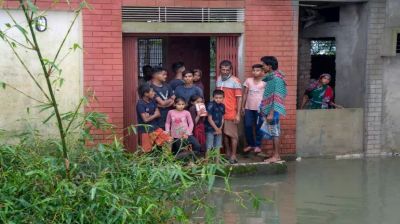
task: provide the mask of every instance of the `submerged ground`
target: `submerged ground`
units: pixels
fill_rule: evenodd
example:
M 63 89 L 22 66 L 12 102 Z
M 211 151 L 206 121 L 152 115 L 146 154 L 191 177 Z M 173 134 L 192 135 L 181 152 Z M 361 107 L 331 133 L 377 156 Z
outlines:
M 273 202 L 262 205 L 259 211 L 249 210 L 244 209 L 234 203 L 230 196 L 220 195 L 212 199 L 218 208 L 217 214 L 227 223 L 241 223 L 302 224 L 400 224 L 400 158 L 372 158 L 361 160 L 306 159 L 300 162 L 288 162 L 288 174 L 269 176 L 236 177 L 232 179 L 233 189 L 239 191 L 249 189 L 260 195 L 270 198 Z

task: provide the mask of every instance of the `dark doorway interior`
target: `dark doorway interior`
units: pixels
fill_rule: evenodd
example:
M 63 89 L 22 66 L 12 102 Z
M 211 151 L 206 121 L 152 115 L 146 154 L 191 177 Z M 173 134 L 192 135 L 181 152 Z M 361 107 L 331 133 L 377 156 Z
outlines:
M 138 41 L 138 59 L 139 79 L 143 79 L 143 73 L 142 68 L 144 65 L 157 66 L 162 66 L 168 70 L 169 81 L 174 78 L 174 74 L 171 68 L 173 63 L 176 62 L 181 61 L 185 63 L 186 68 L 191 69 L 200 69 L 203 73 L 202 79 L 205 89 L 204 91 L 205 99 L 209 99 L 210 85 L 210 37 L 206 36 L 167 36 L 163 37 L 152 37 L 140 38 Z
M 336 78 L 336 44 L 334 38 L 327 38 L 323 39 L 319 39 L 311 40 L 311 62 L 310 79 L 318 80 L 321 74 L 326 73 L 331 74 L 332 78 L 330 85 L 333 89 L 335 88 Z

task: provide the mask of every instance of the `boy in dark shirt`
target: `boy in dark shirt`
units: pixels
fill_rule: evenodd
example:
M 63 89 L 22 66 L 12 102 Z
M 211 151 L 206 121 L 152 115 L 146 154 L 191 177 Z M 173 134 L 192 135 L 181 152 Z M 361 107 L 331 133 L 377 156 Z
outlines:
M 188 105 L 190 100 L 192 96 L 197 95 L 203 97 L 203 91 L 198 87 L 193 84 L 193 71 L 189 70 L 185 70 L 183 73 L 183 79 L 185 84 L 177 87 L 175 90 L 175 93 L 176 97 L 181 97 L 185 99 L 186 105 Z
M 151 150 L 153 145 L 149 134 L 159 127 L 159 122 L 160 112 L 155 101 L 154 102 L 155 93 L 149 84 L 144 84 L 139 87 L 138 91 L 141 99 L 137 103 L 136 107 L 138 122 L 139 125 L 143 125 L 138 128 L 139 132 L 141 136 L 141 144 L 143 151 L 147 152 Z
M 224 97 L 224 92 L 221 90 L 214 90 L 213 95 L 213 101 L 210 102 L 207 107 L 208 117 L 206 121 L 206 143 L 207 151 L 214 149 L 219 150 L 222 146 L 222 129 L 224 122 L 225 107 L 223 103 Z
M 186 70 L 185 66 L 183 62 L 177 62 L 172 65 L 172 69 L 174 73 L 175 76 L 174 79 L 169 82 L 169 84 L 173 91 L 179 86 L 184 85 L 184 81 L 182 79 L 182 73 Z
M 165 123 L 168 112 L 174 103 L 175 95 L 174 97 L 173 91 L 170 86 L 166 83 L 167 75 L 167 74 L 166 70 L 160 67 L 154 67 L 153 70 L 151 82 L 151 86 L 155 92 L 156 93 L 155 100 L 156 101 L 161 114 L 160 121 L 160 128 L 164 129 L 165 131 Z

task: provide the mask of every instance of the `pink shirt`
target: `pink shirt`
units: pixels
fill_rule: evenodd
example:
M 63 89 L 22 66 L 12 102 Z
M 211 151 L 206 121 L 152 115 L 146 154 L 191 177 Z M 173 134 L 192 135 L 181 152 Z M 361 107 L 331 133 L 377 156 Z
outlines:
M 185 110 L 184 111 L 170 110 L 168 114 L 166 119 L 165 130 L 170 133 L 173 138 L 182 138 L 184 134 L 185 135 L 192 135 L 193 128 L 194 126 L 192 118 L 189 112 Z
M 252 110 L 259 110 L 259 107 L 263 97 L 264 90 L 266 86 L 266 84 L 264 81 L 260 80 L 256 83 L 254 82 L 254 78 L 247 78 L 243 84 L 248 90 L 247 101 L 246 99 L 245 109 Z

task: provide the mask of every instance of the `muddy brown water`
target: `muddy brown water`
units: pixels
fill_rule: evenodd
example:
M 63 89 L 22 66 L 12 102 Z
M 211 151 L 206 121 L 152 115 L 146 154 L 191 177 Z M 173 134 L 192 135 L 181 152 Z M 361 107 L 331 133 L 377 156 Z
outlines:
M 225 194 L 215 194 L 211 200 L 217 206 L 216 215 L 225 223 L 262 224 L 260 223 L 281 224 L 400 224 L 400 158 L 372 158 L 370 159 L 349 160 L 307 159 L 300 162 L 288 162 L 288 174 L 271 176 L 246 176 L 233 178 L 231 182 L 234 190 L 239 191 L 250 190 L 260 196 L 268 198 L 272 201 L 261 205 L 260 210 L 245 209 L 235 203 L 233 197 Z

